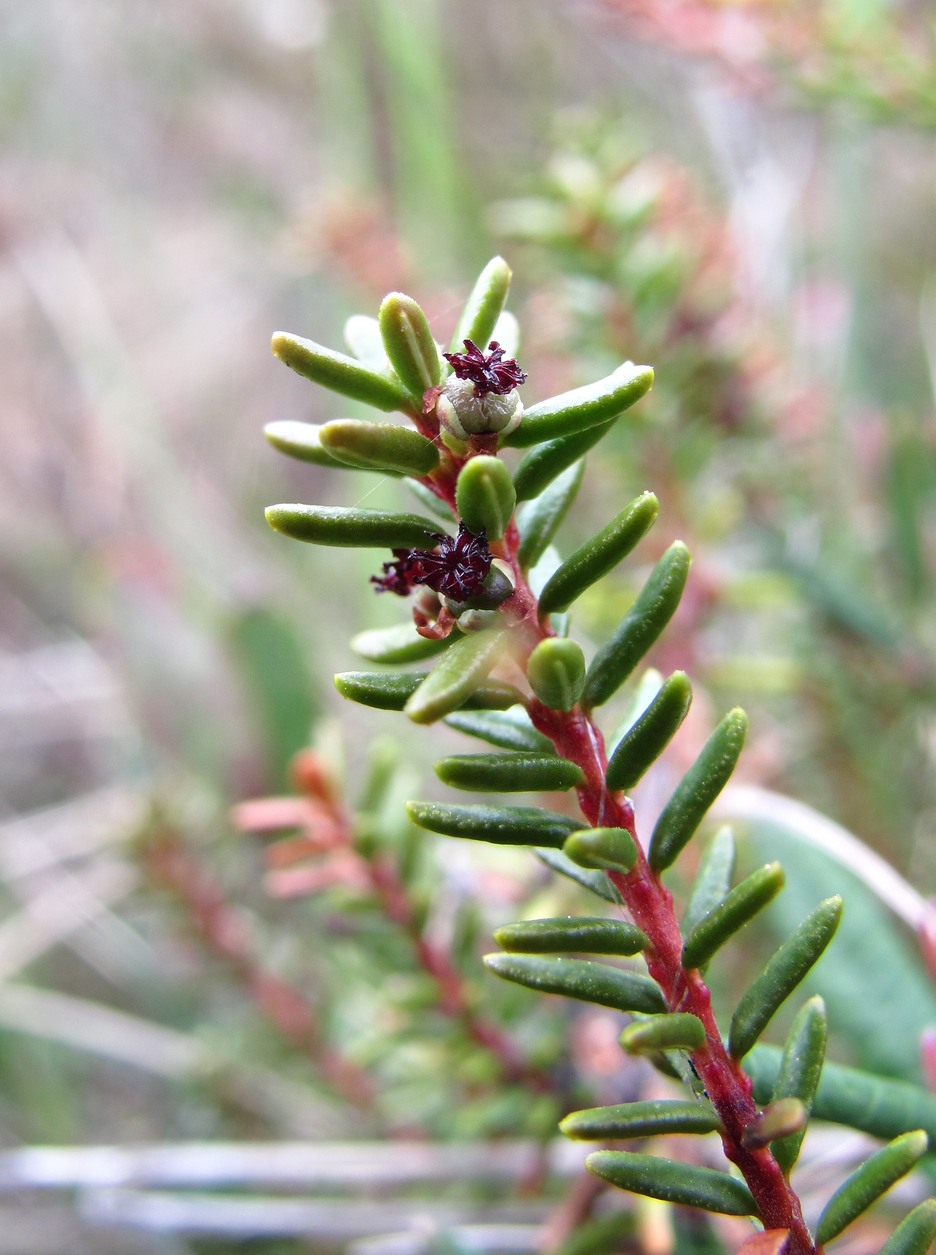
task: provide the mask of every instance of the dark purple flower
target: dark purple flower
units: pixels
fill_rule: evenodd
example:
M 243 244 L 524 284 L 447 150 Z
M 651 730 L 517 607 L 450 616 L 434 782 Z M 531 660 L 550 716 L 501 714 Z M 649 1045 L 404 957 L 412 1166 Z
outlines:
M 465 352 L 442 354 L 452 367 L 457 378 L 470 380 L 474 385 L 474 397 L 481 397 L 493 393 L 505 395 L 523 383 L 527 377 L 514 358 L 504 360 L 504 350 L 497 341 L 491 341 L 487 356 L 472 340 L 464 339 Z
M 439 535 L 439 547 L 434 550 L 393 550 L 394 560 L 383 565 L 383 577 L 372 576 L 371 580 L 380 592 L 389 591 L 405 596 L 417 585 L 423 585 L 456 602 L 462 602 L 480 594 L 491 567 L 492 558 L 484 534 L 474 535 L 461 523 L 456 537 Z

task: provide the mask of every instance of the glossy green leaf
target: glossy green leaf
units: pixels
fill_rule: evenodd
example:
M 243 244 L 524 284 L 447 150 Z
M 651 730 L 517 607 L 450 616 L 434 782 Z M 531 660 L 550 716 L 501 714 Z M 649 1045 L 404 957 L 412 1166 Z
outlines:
M 442 363 L 425 314 L 414 299 L 400 292 L 392 292 L 385 297 L 378 312 L 378 322 L 386 356 L 401 382 L 421 408 L 423 393 L 439 384 L 442 378 Z
M 453 755 L 435 763 L 435 771 L 441 781 L 451 787 L 481 791 L 513 792 L 567 790 L 579 784 L 584 778 L 581 770 L 576 764 L 555 755 L 543 755 L 532 753 Z
M 754 871 L 727 894 L 723 900 L 695 926 L 686 938 L 683 949 L 683 968 L 688 969 L 703 967 L 719 949 L 745 925 L 782 889 L 785 879 L 783 870 L 779 863 L 771 863 Z
M 417 689 L 427 678 L 426 673 L 344 672 L 335 676 L 334 683 L 340 694 L 347 699 L 369 707 L 388 710 L 402 710 Z M 504 710 L 515 704 L 519 695 L 511 686 L 488 680 L 472 692 L 466 703 L 467 709 L 486 710 Z
M 694 834 L 708 809 L 729 779 L 742 750 L 747 726 L 747 717 L 742 710 L 736 708 L 729 712 L 710 736 L 693 764 L 682 779 L 657 820 L 651 837 L 648 859 L 651 869 L 658 873 L 671 865 Z
M 462 706 L 482 683 L 503 655 L 506 633 L 499 630 L 489 630 L 463 636 L 450 645 L 433 670 L 405 704 L 404 711 L 413 722 L 421 724 L 433 723 Z
M 718 830 L 704 851 L 682 920 L 683 935 L 687 936 L 708 913 L 715 908 L 730 890 L 734 869 L 736 851 L 733 833 L 730 827 L 725 826 Z
M 591 450 L 610 430 L 613 424 L 611 420 L 572 435 L 546 442 L 530 450 L 522 459 L 514 471 L 513 479 L 518 501 L 524 501 L 539 496 L 556 477 Z
M 898 1180 L 910 1171 L 927 1150 L 928 1140 L 925 1131 L 918 1129 L 899 1136 L 875 1153 L 848 1177 L 832 1196 L 821 1213 L 816 1230 L 817 1244 L 824 1245 L 836 1237 L 862 1214 Z
M 776 1011 L 819 958 L 833 937 L 841 917 L 842 901 L 838 896 L 824 900 L 781 946 L 742 997 L 732 1018 L 729 1034 L 729 1048 L 732 1055 L 740 1059 L 750 1050 Z
M 541 593 L 539 609 L 541 614 L 567 610 L 584 591 L 610 571 L 632 550 L 653 524 L 659 511 L 659 502 L 653 493 L 645 492 L 633 501 L 604 528 L 579 547 L 559 568 L 549 580 Z
M 593 1141 L 664 1136 L 672 1134 L 692 1134 L 701 1135 L 718 1130 L 720 1126 L 719 1116 L 708 1103 L 676 1100 L 653 1100 L 620 1104 L 577 1111 L 570 1114 L 561 1121 L 559 1127 L 563 1134 L 572 1139 Z
M 523 921 L 499 927 L 493 934 L 495 942 L 505 951 L 521 953 L 547 953 L 568 952 L 619 955 L 630 956 L 646 948 L 649 942 L 642 930 L 625 921 L 601 917 L 571 916 Z
M 794 1096 L 802 1102 L 808 1116 L 812 1110 L 825 1058 L 827 1028 L 825 1008 L 821 998 L 814 997 L 807 1000 L 794 1019 L 784 1046 L 779 1072 L 772 1093 L 772 1101 Z M 798 1157 L 805 1131 L 804 1129 L 774 1142 L 773 1150 L 774 1156 L 787 1176 L 790 1172 Z
M 525 447 L 580 432 L 615 418 L 636 402 L 652 387 L 654 377 L 652 368 L 627 362 L 604 379 L 559 395 L 527 408 L 520 426 L 506 437 L 504 443 L 513 447 Z
M 671 1203 L 728 1215 L 757 1215 L 757 1207 L 747 1186 L 741 1181 L 721 1171 L 663 1158 L 659 1156 L 621 1151 L 596 1151 L 587 1157 L 586 1166 L 593 1174 L 619 1188 Z
M 677 540 L 662 556 L 633 604 L 612 635 L 597 653 L 589 669 L 582 702 L 589 708 L 605 703 L 629 676 L 662 632 L 678 606 L 688 575 L 691 559 L 686 546 Z
M 553 871 L 608 902 L 620 905 L 621 899 L 620 895 L 603 871 L 587 870 L 571 860 L 562 850 L 546 848 L 534 848 L 534 853 L 538 859 Z
M 297 373 L 331 390 L 387 412 L 399 410 L 410 413 L 413 409 L 412 398 L 400 383 L 368 369 L 357 360 L 309 340 L 279 331 L 272 338 L 272 349 L 275 355 Z
M 930 1198 L 913 1208 L 898 1226 L 880 1249 L 879 1255 L 926 1255 L 936 1235 L 936 1199 Z
M 496 953 L 484 956 L 484 965 L 501 978 L 541 992 L 555 994 L 622 1011 L 652 1014 L 665 1010 L 665 1003 L 656 983 L 643 974 L 584 959 L 524 954 Z
M 476 535 L 484 533 L 488 541 L 495 542 L 502 539 L 512 518 L 516 502 L 516 496 L 509 470 L 500 459 L 487 455 L 479 455 L 470 459 L 459 473 L 456 489 L 456 503 L 458 514 L 469 530 Z
M 688 1013 L 669 1013 L 643 1021 L 638 1021 L 627 1026 L 620 1035 L 620 1044 L 628 1054 L 638 1055 L 668 1050 L 692 1051 L 702 1048 L 706 1039 L 704 1024 L 696 1016 Z
M 559 848 L 576 825 L 576 821 L 565 815 L 534 808 L 479 805 L 455 805 L 427 802 L 409 802 L 405 809 L 414 823 L 431 831 L 455 837 L 512 845 L 538 845 Z
M 336 460 L 323 446 L 320 439 L 321 426 L 309 423 L 292 420 L 281 420 L 268 423 L 264 426 L 263 433 L 268 442 L 279 451 L 298 460 L 340 469 L 344 464 Z
M 325 450 L 339 462 L 357 468 L 419 477 L 429 475 L 439 464 L 439 451 L 433 442 L 413 429 L 388 423 L 372 423 L 348 419 L 330 421 L 320 428 L 319 439 Z
M 298 540 L 329 546 L 392 548 L 434 547 L 439 542 L 437 525 L 421 516 L 355 507 L 332 507 L 298 504 L 278 504 L 267 508 L 265 514 L 269 525 L 275 530 Z
M 647 708 L 616 745 L 608 763 L 606 779 L 608 788 L 613 791 L 633 788 L 674 736 L 688 712 L 692 698 L 691 682 L 683 671 L 676 671 L 666 679 Z
M 535 564 L 551 541 L 577 494 L 584 472 L 584 463 L 580 461 L 558 476 L 541 495 L 534 500 L 526 502 L 517 514 L 517 524 L 520 536 L 518 556 L 521 565 L 525 570 Z
M 563 846 L 563 852 L 574 862 L 590 870 L 630 871 L 637 859 L 637 847 L 631 834 L 624 829 L 603 827 L 576 831 L 568 838 Z
M 356 634 L 350 641 L 351 649 L 366 661 L 391 665 L 399 665 L 424 660 L 443 652 L 452 642 L 452 638 L 436 639 L 419 636 L 411 622 L 384 628 L 369 629 Z
M 505 305 L 511 281 L 511 269 L 503 258 L 497 255 L 487 263 L 478 278 L 469 296 L 453 335 L 450 352 L 463 352 L 464 341 L 469 338 L 480 348 L 486 351 Z M 510 346 L 504 346 L 510 356 Z
M 936 1144 L 936 1096 L 916 1084 L 884 1077 L 854 1068 L 826 1061 L 822 1069 L 812 1111 L 814 1118 L 848 1126 L 882 1139 L 891 1137 L 921 1127 Z M 752 1078 L 756 1102 L 766 1103 L 771 1100 L 781 1070 L 782 1052 L 778 1047 L 759 1044 L 744 1059 L 743 1066 Z
M 582 692 L 586 670 L 584 654 L 578 643 L 566 638 L 552 637 L 541 641 L 533 650 L 527 662 L 526 675 L 535 696 L 548 708 L 560 711 L 569 711 L 574 707 Z
M 551 741 L 533 727 L 525 710 L 518 706 L 508 710 L 496 710 L 480 712 L 466 711 L 454 712 L 445 718 L 445 723 L 450 727 L 504 749 L 546 754 L 555 752 Z

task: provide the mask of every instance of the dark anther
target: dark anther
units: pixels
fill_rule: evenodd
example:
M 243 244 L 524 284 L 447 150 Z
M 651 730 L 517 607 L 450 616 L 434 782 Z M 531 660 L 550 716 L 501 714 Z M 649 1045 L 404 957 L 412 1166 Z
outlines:
M 482 397 L 491 393 L 506 394 L 524 382 L 527 377 L 514 358 L 504 360 L 504 350 L 497 341 L 490 341 L 488 355 L 467 338 L 464 342 L 466 352 L 460 353 L 448 353 L 442 354 L 450 364 L 458 378 L 469 380 L 474 384 L 474 397 Z
M 491 566 L 491 556 L 484 534 L 474 535 L 461 523 L 457 537 L 439 535 L 439 547 L 433 551 L 417 549 L 408 550 L 394 549 L 394 561 L 383 564 L 383 576 L 372 576 L 371 580 L 380 592 L 389 591 L 405 596 L 417 585 L 423 585 L 456 602 L 462 602 L 480 594 Z

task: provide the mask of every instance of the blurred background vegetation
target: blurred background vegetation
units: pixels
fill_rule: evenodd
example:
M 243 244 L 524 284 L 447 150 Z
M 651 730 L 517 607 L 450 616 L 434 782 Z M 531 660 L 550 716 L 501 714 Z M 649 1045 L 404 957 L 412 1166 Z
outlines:
M 337 1249 L 384 1252 L 373 1237 L 410 1224 L 347 1207 L 347 1183 L 318 1182 L 346 1226 L 282 1201 L 291 1177 L 251 1164 L 213 1177 L 148 1167 L 95 1176 L 77 1150 L 101 1144 L 241 1141 L 257 1150 L 294 1139 L 396 1139 L 395 1163 L 427 1139 L 546 1138 L 569 1106 L 634 1097 L 656 1083 L 617 1055 L 615 1019 L 491 986 L 477 964 L 495 925 L 515 916 L 594 908 L 523 853 L 466 849 L 410 831 L 400 801 L 430 789 L 438 734 L 339 703 L 330 675 L 355 665 L 348 636 L 401 615 L 367 586 L 377 557 L 286 545 L 263 525 L 262 506 L 274 500 L 397 503 L 397 485 L 280 460 L 259 434 L 266 420 L 337 418 L 334 400 L 276 366 L 266 347 L 275 327 L 340 346 L 344 320 L 399 287 L 420 299 L 444 339 L 479 266 L 496 251 L 512 262 L 531 400 L 586 381 L 629 357 L 657 368 L 656 390 L 604 444 L 558 543 L 566 552 L 646 487 L 660 495 L 663 515 L 643 553 L 582 603 L 578 631 L 598 641 L 626 608 L 648 565 L 677 533 L 696 555 L 690 593 L 653 661 L 690 670 L 698 695 L 688 729 L 636 797 L 649 819 L 724 707 L 745 704 L 754 727 L 731 817 L 743 821 L 748 859 L 782 856 L 792 887 L 735 966 L 737 981 L 813 900 L 847 880 L 849 930 L 816 976 L 830 1001 L 837 1058 L 921 1081 L 920 1036 L 936 1017 L 936 996 L 910 929 L 839 866 L 862 858 L 816 847 L 814 811 L 789 814 L 770 798 L 790 795 L 848 828 L 927 897 L 936 890 L 936 599 L 932 577 L 936 531 L 936 176 L 936 75 L 929 8 L 902 0 L 471 0 L 166 0 L 162 3 L 3 5 L 0 32 L 0 343 L 5 454 L 0 462 L 0 978 L 0 1252 Z M 467 1218 L 539 1223 L 562 1194 L 545 1159 L 531 1161 L 518 1197 L 506 1178 L 470 1185 L 464 1156 L 436 1188 L 441 1211 L 404 1251 L 425 1249 Z M 70 1149 L 43 1195 L 15 1149 L 37 1143 Z M 615 1212 L 604 1245 L 623 1240 Z M 678 1228 L 671 1245 L 704 1240 Z

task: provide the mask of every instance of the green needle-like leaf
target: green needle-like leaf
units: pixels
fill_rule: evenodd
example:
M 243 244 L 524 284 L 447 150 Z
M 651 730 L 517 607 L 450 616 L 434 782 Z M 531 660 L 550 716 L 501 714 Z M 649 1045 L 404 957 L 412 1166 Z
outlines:
M 559 1126 L 564 1135 L 573 1139 L 594 1141 L 663 1136 L 680 1133 L 701 1135 L 720 1129 L 720 1120 L 713 1108 L 707 1103 L 673 1100 L 657 1100 L 627 1103 L 583 1110 L 571 1113 L 562 1120 Z
M 911 1170 L 926 1151 L 928 1143 L 927 1135 L 921 1130 L 915 1130 L 896 1138 L 864 1162 L 834 1193 L 820 1215 L 816 1232 L 817 1245 L 824 1245 L 836 1237 L 894 1184 L 898 1180 Z
M 561 474 L 534 500 L 526 502 L 517 515 L 517 524 L 520 535 L 518 557 L 523 568 L 527 569 L 536 563 L 550 542 L 577 494 L 584 472 L 584 463 L 578 462 Z
M 648 856 L 649 865 L 654 872 L 659 873 L 671 865 L 694 834 L 705 814 L 729 779 L 742 750 L 748 719 L 742 710 L 736 708 L 729 712 L 711 735 L 696 760 L 682 779 L 658 819 L 652 834 Z
M 433 723 L 462 706 L 486 678 L 503 654 L 506 633 L 498 629 L 464 635 L 449 647 L 433 670 L 405 704 L 404 711 L 413 722 L 421 724 Z
M 562 850 L 552 848 L 538 847 L 533 851 L 537 858 L 553 871 L 606 901 L 619 906 L 622 897 L 603 871 L 588 870 L 572 861 Z
M 344 672 L 335 676 L 334 683 L 340 694 L 347 699 L 372 708 L 401 711 L 427 677 L 426 673 Z M 468 710 L 506 710 L 517 702 L 520 695 L 512 686 L 489 680 L 483 683 L 471 693 L 465 704 Z
M 268 523 L 275 530 L 295 539 L 326 546 L 392 548 L 435 547 L 439 534 L 436 524 L 422 516 L 356 507 L 330 507 L 300 504 L 278 504 L 267 508 L 265 512 Z
M 439 464 L 439 451 L 432 441 L 413 429 L 387 423 L 373 423 L 347 419 L 330 421 L 320 428 L 319 436 L 322 447 L 338 461 L 352 467 L 419 477 L 429 475 Z
M 526 670 L 527 678 L 536 697 L 547 707 L 554 710 L 569 711 L 574 707 L 581 694 L 585 679 L 586 667 L 583 650 L 577 643 L 567 638 L 551 637 L 539 643 L 529 657 Z
M 776 1011 L 819 958 L 834 935 L 841 917 L 842 901 L 839 896 L 824 900 L 781 946 L 742 997 L 732 1018 L 729 1034 L 729 1049 L 734 1058 L 742 1058 L 752 1047 Z
M 633 955 L 644 949 L 650 943 L 641 929 L 625 921 L 599 917 L 576 916 L 528 920 L 499 927 L 494 933 L 494 940 L 504 950 L 515 953 L 545 953 L 568 952 L 621 955 Z
M 279 451 L 298 460 L 335 468 L 344 466 L 321 443 L 320 434 L 322 429 L 320 425 L 291 420 L 282 420 L 268 423 L 264 427 L 264 436 L 271 445 Z
M 632 606 L 611 637 L 597 653 L 589 669 L 582 703 L 588 708 L 604 704 L 629 676 L 662 632 L 678 606 L 687 578 L 691 561 L 688 549 L 678 540 L 662 556 Z
M 366 661 L 388 665 L 398 665 L 425 660 L 442 652 L 452 643 L 452 638 L 436 639 L 420 636 L 410 622 L 385 628 L 369 629 L 361 632 L 352 637 L 350 644 L 355 653 Z
M 704 917 L 717 906 L 730 890 L 735 860 L 735 844 L 731 827 L 725 826 L 718 830 L 704 851 L 683 917 L 682 926 L 683 935 L 687 936 Z
M 694 1051 L 704 1045 L 706 1038 L 704 1025 L 696 1016 L 688 1013 L 670 1013 L 642 1021 L 638 1021 L 627 1026 L 620 1035 L 620 1044 L 627 1053 L 634 1055 L 648 1054 L 666 1050 Z
M 485 966 L 501 978 L 541 992 L 555 994 L 622 1011 L 654 1014 L 665 1010 L 665 1004 L 657 984 L 646 975 L 587 960 L 524 954 L 496 953 L 484 956 Z
M 653 369 L 627 362 L 609 376 L 593 384 L 572 390 L 526 408 L 522 423 L 502 442 L 513 447 L 527 447 L 545 441 L 574 434 L 615 418 L 641 398 L 653 385 Z
M 730 892 L 692 931 L 686 938 L 683 949 L 683 968 L 688 969 L 703 967 L 723 944 L 754 917 L 783 887 L 785 876 L 779 863 L 774 862 L 755 870 Z
M 435 771 L 441 781 L 451 787 L 479 791 L 513 792 L 567 790 L 579 784 L 584 776 L 578 765 L 555 755 L 509 753 L 497 754 L 457 755 L 444 758 L 435 764 Z
M 881 1248 L 878 1255 L 926 1255 L 936 1235 L 936 1199 L 930 1198 L 915 1207 L 897 1227 Z
M 563 852 L 578 865 L 593 870 L 607 870 L 627 873 L 637 860 L 637 848 L 632 835 L 623 828 L 593 828 L 574 832 L 563 845 Z
M 456 488 L 456 504 L 459 515 L 469 530 L 476 535 L 484 533 L 488 541 L 496 542 L 502 539 L 511 520 L 516 502 L 516 496 L 510 473 L 501 459 L 487 455 L 479 455 L 470 459 L 460 472 Z
M 676 733 L 688 712 L 692 698 L 691 684 L 684 672 L 676 671 L 667 678 L 648 707 L 621 739 L 615 748 L 609 760 L 606 777 L 608 788 L 613 791 L 633 788 Z
M 420 409 L 424 392 L 440 383 L 442 376 L 442 363 L 424 312 L 414 299 L 402 293 L 392 292 L 383 300 L 378 315 L 378 322 L 386 355 L 401 382 Z
M 808 1115 L 812 1110 L 824 1063 L 827 1035 L 825 1006 L 821 998 L 816 996 L 807 1001 L 796 1015 L 784 1046 L 779 1072 L 773 1090 L 773 1101 L 793 1096 L 802 1102 Z M 787 1176 L 797 1160 L 806 1128 L 774 1142 L 773 1147 L 774 1156 Z
M 416 801 L 407 803 L 406 809 L 412 821 L 421 827 L 445 835 L 500 844 L 517 845 L 534 845 L 561 848 L 565 839 L 576 826 L 576 821 L 567 816 L 534 808 L 478 805 L 453 805 Z
M 565 561 L 547 582 L 539 598 L 540 615 L 566 610 L 589 587 L 610 571 L 632 550 L 653 524 L 659 511 L 659 503 L 654 494 L 646 492 L 633 501 L 604 528 L 588 540 Z
M 482 350 L 486 351 L 506 302 L 511 280 L 511 269 L 503 258 L 497 255 L 487 263 L 478 278 L 467 301 L 452 338 L 450 352 L 462 352 L 465 339 L 470 339 Z
M 532 726 L 526 713 L 520 706 L 510 710 L 494 710 L 481 712 L 465 711 L 454 712 L 445 718 L 445 723 L 450 727 L 503 749 L 534 752 L 541 755 L 555 752 L 551 741 Z
M 621 1151 L 595 1151 L 586 1160 L 586 1168 L 595 1175 L 622 1189 L 671 1203 L 729 1215 L 757 1215 L 757 1206 L 747 1186 L 741 1181 L 720 1171 L 667 1159 L 658 1156 Z
M 413 412 L 413 399 L 400 383 L 368 369 L 355 359 L 325 347 L 313 341 L 278 331 L 272 338 L 272 349 L 275 355 L 297 373 L 325 387 L 386 412 L 397 410 Z
M 518 501 L 524 501 L 536 497 L 561 473 L 580 459 L 606 435 L 613 425 L 613 420 L 587 429 L 581 432 L 544 443 L 530 450 L 523 458 L 515 469 L 513 478 Z

